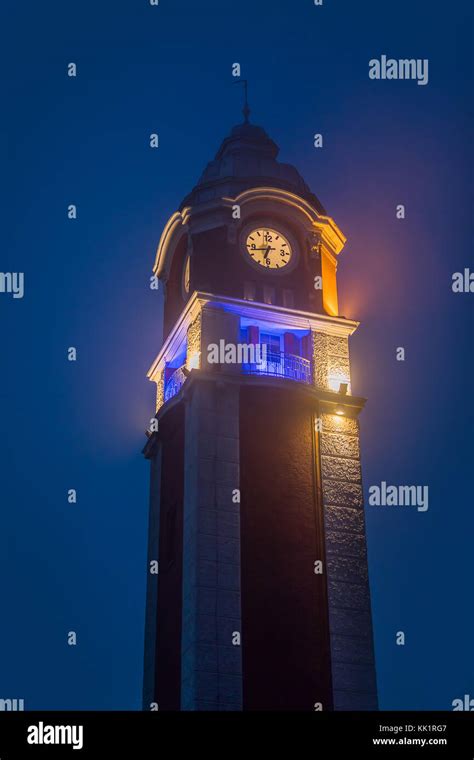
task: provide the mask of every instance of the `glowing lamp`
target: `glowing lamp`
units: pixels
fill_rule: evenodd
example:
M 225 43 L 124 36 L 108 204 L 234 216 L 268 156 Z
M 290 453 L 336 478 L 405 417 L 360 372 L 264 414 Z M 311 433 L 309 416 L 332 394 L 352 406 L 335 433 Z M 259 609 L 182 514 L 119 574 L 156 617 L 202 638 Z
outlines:
M 347 393 L 349 389 L 349 385 L 350 381 L 346 374 L 338 373 L 336 374 L 330 374 L 328 377 L 328 386 L 331 391 L 338 393 L 343 393 L 342 387 L 343 389 L 344 385 L 346 389 L 345 393 Z
M 186 363 L 186 369 L 190 370 L 193 369 L 198 369 L 200 366 L 200 351 L 196 351 L 190 355 Z

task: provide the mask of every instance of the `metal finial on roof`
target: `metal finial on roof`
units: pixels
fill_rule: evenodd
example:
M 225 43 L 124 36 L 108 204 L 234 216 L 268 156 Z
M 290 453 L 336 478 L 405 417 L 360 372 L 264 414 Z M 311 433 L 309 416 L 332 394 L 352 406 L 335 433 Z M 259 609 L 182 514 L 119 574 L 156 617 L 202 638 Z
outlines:
M 249 124 L 250 109 L 248 103 L 248 83 L 246 79 L 239 79 L 234 83 L 239 84 L 243 84 L 244 88 L 244 103 L 243 107 L 242 112 L 244 116 L 244 122 Z

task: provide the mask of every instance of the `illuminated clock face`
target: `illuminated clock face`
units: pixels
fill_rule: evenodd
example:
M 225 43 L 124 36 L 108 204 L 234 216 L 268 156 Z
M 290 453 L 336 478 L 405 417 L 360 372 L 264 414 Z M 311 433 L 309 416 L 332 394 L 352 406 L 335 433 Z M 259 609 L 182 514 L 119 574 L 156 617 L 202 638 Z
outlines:
M 281 269 L 288 265 L 292 258 L 293 254 L 291 246 L 288 240 L 279 232 L 273 229 L 265 227 L 261 227 L 253 230 L 249 233 L 245 244 L 248 256 L 257 264 L 263 268 L 269 270 L 274 270 Z

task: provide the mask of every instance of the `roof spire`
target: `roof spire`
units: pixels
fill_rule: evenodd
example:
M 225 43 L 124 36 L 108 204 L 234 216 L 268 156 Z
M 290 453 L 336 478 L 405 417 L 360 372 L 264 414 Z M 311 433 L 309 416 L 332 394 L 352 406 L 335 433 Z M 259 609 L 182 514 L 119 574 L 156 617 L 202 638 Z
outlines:
M 243 107 L 242 112 L 244 116 L 244 123 L 249 123 L 249 119 L 250 109 L 248 105 L 248 83 L 246 79 L 239 79 L 234 83 L 239 84 L 243 84 L 244 88 L 244 103 Z

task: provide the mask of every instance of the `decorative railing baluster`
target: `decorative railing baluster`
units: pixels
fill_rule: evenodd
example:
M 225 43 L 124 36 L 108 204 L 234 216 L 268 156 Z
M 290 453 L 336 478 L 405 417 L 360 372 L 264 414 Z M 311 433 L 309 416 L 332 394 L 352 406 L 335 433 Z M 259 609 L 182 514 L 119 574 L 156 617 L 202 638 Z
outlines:
M 282 352 L 267 352 L 265 359 L 257 363 L 246 364 L 242 365 L 244 374 L 267 375 L 291 379 L 297 382 L 311 384 L 311 366 L 309 360 L 299 356 Z

